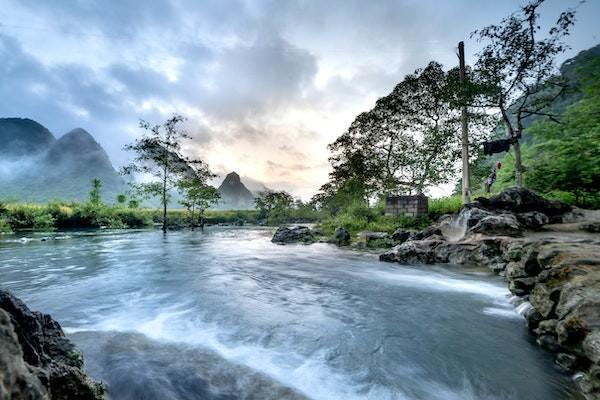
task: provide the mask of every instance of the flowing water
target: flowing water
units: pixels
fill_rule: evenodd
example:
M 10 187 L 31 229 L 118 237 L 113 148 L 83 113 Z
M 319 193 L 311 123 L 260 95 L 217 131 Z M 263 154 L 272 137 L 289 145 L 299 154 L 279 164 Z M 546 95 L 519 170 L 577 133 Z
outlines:
M 503 281 L 482 271 L 466 272 L 459 268 L 412 267 L 378 262 L 375 254 L 361 253 L 324 244 L 279 246 L 271 243 L 269 230 L 211 228 L 204 233 L 198 232 L 117 231 L 56 233 L 47 238 L 40 234 L 0 237 L 0 284 L 22 298 L 31 308 L 52 314 L 84 352 L 88 374 L 107 383 L 111 399 L 444 399 L 506 399 L 547 400 L 572 398 L 570 379 L 555 368 L 551 355 L 538 348 L 527 333 L 524 322 L 509 301 Z

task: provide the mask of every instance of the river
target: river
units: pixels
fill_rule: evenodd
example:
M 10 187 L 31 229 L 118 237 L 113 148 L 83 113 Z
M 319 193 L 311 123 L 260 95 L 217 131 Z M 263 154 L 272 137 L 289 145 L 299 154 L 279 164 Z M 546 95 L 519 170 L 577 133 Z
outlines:
M 84 353 L 87 373 L 107 384 L 110 399 L 373 399 L 518 399 L 535 400 L 572 399 L 570 378 L 557 370 L 550 355 L 536 346 L 511 302 L 503 279 L 479 270 L 468 271 L 458 267 L 413 267 L 379 262 L 375 254 L 342 249 L 326 244 L 280 246 L 270 243 L 270 229 L 210 228 L 205 232 L 113 231 L 37 233 L 0 236 L 0 285 L 23 299 L 30 308 L 51 314 Z

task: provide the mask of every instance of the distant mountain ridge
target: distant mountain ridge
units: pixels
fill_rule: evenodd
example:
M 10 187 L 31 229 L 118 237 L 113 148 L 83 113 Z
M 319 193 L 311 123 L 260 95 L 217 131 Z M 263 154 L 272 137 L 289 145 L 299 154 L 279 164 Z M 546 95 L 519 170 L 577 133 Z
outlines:
M 52 134 L 47 128 L 33 120 L 25 118 L 0 118 L 0 198 L 12 198 L 20 201 L 43 202 L 53 199 L 72 200 L 81 201 L 87 199 L 91 179 L 98 178 L 103 182 L 102 193 L 104 200 L 113 203 L 117 194 L 125 192 L 127 188 L 124 181 L 114 168 L 106 152 L 90 133 L 81 128 L 74 129 L 57 139 Z

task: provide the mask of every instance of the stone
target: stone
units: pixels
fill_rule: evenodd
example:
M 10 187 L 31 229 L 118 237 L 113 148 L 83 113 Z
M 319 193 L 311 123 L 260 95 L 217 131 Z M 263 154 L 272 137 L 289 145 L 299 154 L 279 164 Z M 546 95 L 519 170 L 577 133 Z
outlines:
M 513 214 L 504 213 L 502 214 L 492 215 L 482 218 L 476 225 L 469 229 L 469 233 L 477 233 L 490 236 L 500 235 L 501 236 L 510 236 L 517 237 L 522 236 L 522 230 L 516 218 Z
M 531 307 L 525 314 L 524 316 L 527 322 L 528 328 L 530 331 L 534 332 L 535 330 L 539 325 L 543 319 L 543 316 L 534 308 L 536 307 Z
M 393 240 L 387 232 L 372 232 L 366 231 L 359 233 L 359 239 L 362 244 L 369 248 L 389 248 L 394 245 Z
M 528 277 L 524 278 L 517 278 L 509 281 L 508 289 L 514 294 L 518 296 L 524 296 L 530 293 L 536 284 L 536 280 L 535 277 Z
M 542 335 L 538 337 L 536 341 L 539 346 L 543 348 L 552 352 L 557 352 L 560 350 L 560 346 L 556 338 L 556 336 L 552 335 Z
M 530 299 L 531 304 L 537 309 L 544 318 L 549 318 L 554 312 L 558 295 L 559 294 L 551 289 L 546 285 L 542 283 L 537 283 L 531 292 Z
M 540 212 L 550 217 L 564 214 L 570 211 L 572 207 L 558 201 L 548 200 L 525 188 L 512 187 L 505 189 L 500 193 L 489 198 L 476 198 L 477 202 L 487 209 L 507 210 L 516 213 L 524 213 L 533 211 Z
M 427 239 L 430 238 L 440 239 L 443 238 L 443 234 L 440 228 L 436 225 L 432 225 L 430 226 L 424 230 L 413 234 L 410 238 L 410 239 L 414 241 Z
M 380 261 L 397 262 L 407 264 L 432 264 L 438 262 L 435 253 L 435 248 L 443 242 L 438 240 L 418 241 L 412 241 L 412 240 L 396 246 L 386 253 L 380 255 Z
M 585 223 L 580 225 L 580 229 L 586 232 L 593 233 L 600 233 L 600 222 L 594 222 L 590 223 Z
M 345 245 L 350 243 L 351 237 L 349 232 L 345 229 L 341 227 L 339 227 L 335 229 L 334 236 L 334 241 L 339 245 Z
M 585 366 L 585 362 L 581 358 L 576 356 L 572 354 L 564 353 L 558 353 L 556 357 L 556 364 L 562 368 L 567 371 L 574 371 L 582 368 Z
M 400 229 L 397 229 L 392 235 L 392 240 L 397 243 L 399 244 L 403 243 L 408 240 L 411 236 L 411 232 L 409 231 L 404 230 Z
M 102 384 L 93 381 L 83 373 L 83 355 L 65 336 L 60 325 L 47 314 L 31 311 L 24 303 L 7 291 L 0 290 L 0 357 L 1 362 L 0 376 L 4 375 L 0 381 L 1 390 L 14 394 L 12 398 L 43 399 L 68 399 L 97 400 L 103 398 L 104 388 Z M 24 374 L 23 365 L 31 374 Z M 23 393 L 22 398 L 14 393 Z
M 541 335 L 552 335 L 556 336 L 556 328 L 558 321 L 559 320 L 553 319 L 549 319 L 551 320 L 547 320 L 541 321 L 538 327 L 535 331 L 536 334 Z
M 517 220 L 524 228 L 534 230 L 539 230 L 545 225 L 549 223 L 549 217 L 545 214 L 541 212 L 537 211 L 529 211 L 531 212 L 520 213 L 516 214 Z
M 595 330 L 588 334 L 585 338 L 582 344 L 583 351 L 590 360 L 595 363 L 600 363 L 600 330 Z
M 0 399 L 31 399 L 36 400 L 41 399 L 45 400 L 49 398 L 48 392 L 37 376 L 30 371 L 23 358 L 23 353 L 9 315 L 6 311 L 0 309 Z
M 271 240 L 274 243 L 286 244 L 287 243 L 299 243 L 297 242 L 308 244 L 316 242 L 317 240 L 314 234 L 311 229 L 305 226 L 296 226 L 290 227 L 280 226 L 276 231 L 273 236 Z

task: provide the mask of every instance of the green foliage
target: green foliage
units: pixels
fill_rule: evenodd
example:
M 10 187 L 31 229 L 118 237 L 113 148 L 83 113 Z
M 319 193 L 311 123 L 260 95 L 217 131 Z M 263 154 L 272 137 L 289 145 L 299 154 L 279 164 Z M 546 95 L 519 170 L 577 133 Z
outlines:
M 527 129 L 534 139 L 531 144 L 522 146 L 523 160 L 527 166 L 524 177 L 525 185 L 533 190 L 553 198 L 557 198 L 567 203 L 585 207 L 600 208 L 600 113 L 600 57 L 588 65 L 587 78 L 581 90 L 584 95 L 582 99 L 568 107 L 560 124 L 549 121 L 539 121 Z M 510 152 L 502 159 L 503 167 L 498 175 L 498 181 L 494 188 L 495 192 L 511 185 L 510 175 L 514 172 L 514 157 Z
M 425 227 L 430 224 L 431 220 L 427 217 L 397 216 L 385 216 L 383 204 L 380 203 L 373 207 L 369 207 L 359 202 L 352 204 L 342 212 L 332 216 L 324 218 L 320 224 L 321 229 L 328 236 L 332 235 L 337 227 L 342 227 L 349 231 L 352 235 L 362 231 L 372 231 L 393 233 L 397 228 L 410 229 L 420 229 Z
M 25 205 L 18 205 L 14 207 L 10 207 L 8 212 L 7 221 L 12 230 L 29 229 L 41 230 L 46 229 L 53 228 L 55 220 L 45 207 L 23 204 Z
M 7 218 L 3 217 L 0 216 L 0 234 L 7 233 L 11 233 L 12 231 L 11 225 L 10 224 Z
M 127 201 L 127 198 L 125 194 L 118 194 L 116 198 L 117 204 L 122 207 L 123 206 L 124 206 Z
M 267 223 L 271 225 L 276 225 L 288 221 L 290 216 L 290 211 L 294 203 L 293 197 L 288 193 L 284 191 L 266 191 L 259 194 L 259 196 L 255 199 L 255 203 L 259 218 L 266 220 Z
M 453 196 L 446 197 L 435 199 L 429 199 L 428 206 L 428 215 L 431 220 L 437 220 L 441 216 L 445 214 L 455 213 L 459 210 L 462 205 L 462 197 L 459 195 L 455 195 Z
M 461 142 L 460 129 L 460 103 L 465 101 L 462 88 L 458 89 L 456 69 L 446 73 L 438 62 L 430 62 L 427 66 L 407 76 L 386 96 L 379 99 L 373 109 L 357 116 L 347 131 L 337 138 L 329 147 L 333 154 L 330 160 L 333 170 L 330 176 L 330 182 L 321 188 L 321 193 L 315 201 L 330 200 L 329 206 L 335 206 L 334 194 L 351 188 L 355 193 L 354 199 L 362 198 L 365 202 L 370 199 L 390 193 L 422 193 L 427 187 L 449 182 L 456 172 L 456 161 L 460 155 Z M 481 138 L 489 118 L 485 113 L 478 111 L 470 115 L 470 139 L 472 148 Z
M 102 182 L 99 178 L 95 178 L 91 180 L 91 188 L 89 194 L 89 202 L 92 206 L 96 207 L 100 207 L 102 205 L 101 190 L 102 186 Z
M 135 153 L 135 157 L 132 163 L 122 168 L 120 173 L 128 175 L 139 173 L 153 177 L 154 181 L 138 183 L 133 185 L 134 190 L 142 197 L 159 197 L 160 201 L 163 206 L 162 229 L 166 231 L 168 223 L 167 207 L 171 199 L 170 191 L 178 187 L 182 179 L 197 178 L 203 181 L 207 178 L 213 176 L 204 162 L 200 160 L 192 160 L 181 153 L 183 139 L 192 139 L 180 126 L 184 119 L 181 115 L 174 115 L 161 125 L 152 125 L 148 122 L 141 120 L 140 127 L 145 131 L 145 135 L 126 146 L 125 150 Z
M 218 202 L 220 195 L 216 188 L 205 183 L 205 177 L 201 177 L 198 175 L 181 179 L 178 184 L 178 188 L 183 197 L 180 201 L 180 204 L 186 207 L 190 215 L 190 222 L 192 227 L 198 223 L 196 213 L 198 212 L 200 220 L 200 225 L 203 226 L 204 222 L 204 213 L 206 209 Z

